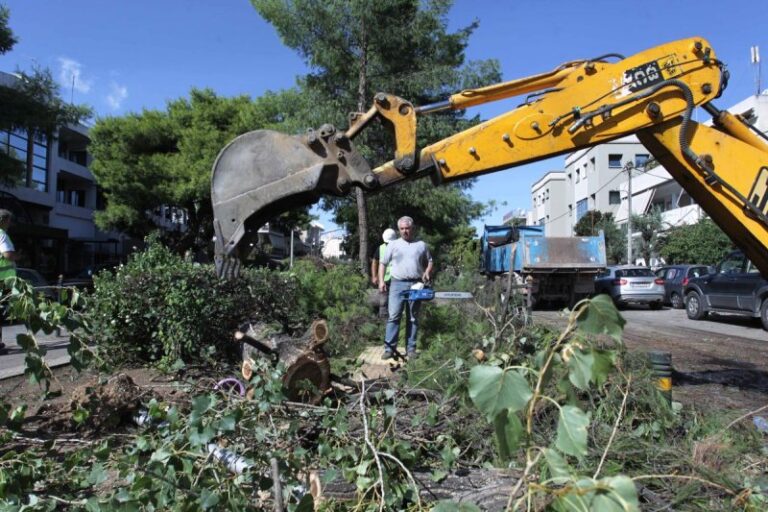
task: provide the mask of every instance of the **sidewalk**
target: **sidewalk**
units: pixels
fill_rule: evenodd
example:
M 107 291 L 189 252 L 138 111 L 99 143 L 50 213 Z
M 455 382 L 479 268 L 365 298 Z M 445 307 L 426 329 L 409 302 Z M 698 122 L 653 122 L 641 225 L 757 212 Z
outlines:
M 2 327 L 2 339 L 6 346 L 6 352 L 0 356 L 0 379 L 3 379 L 23 374 L 25 353 L 16 343 L 16 335 L 26 332 L 24 325 L 7 325 Z M 56 336 L 55 332 L 49 335 L 40 332 L 35 335 L 39 344 L 47 349 L 47 353 L 44 358 L 48 365 L 52 367 L 67 364 L 70 359 L 67 350 L 69 343 L 69 338 L 66 330 L 62 330 L 61 336 Z

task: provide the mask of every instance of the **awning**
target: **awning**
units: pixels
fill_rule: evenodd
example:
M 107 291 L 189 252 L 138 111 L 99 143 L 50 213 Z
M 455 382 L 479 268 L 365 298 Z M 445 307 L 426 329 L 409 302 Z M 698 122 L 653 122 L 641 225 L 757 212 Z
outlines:
M 655 193 L 656 188 L 651 188 L 632 195 L 632 213 L 635 215 L 641 215 L 647 213 Z M 617 211 L 615 218 L 617 222 L 626 221 L 627 217 L 627 212 L 628 202 L 623 200 Z

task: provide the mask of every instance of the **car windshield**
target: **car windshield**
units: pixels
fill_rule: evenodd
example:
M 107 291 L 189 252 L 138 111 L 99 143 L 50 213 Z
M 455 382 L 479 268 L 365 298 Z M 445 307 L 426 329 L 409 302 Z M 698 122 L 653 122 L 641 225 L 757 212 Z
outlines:
M 17 277 L 18 277 L 30 283 L 34 286 L 47 286 L 47 283 L 43 277 L 37 272 L 32 270 L 24 269 L 17 269 Z
M 616 277 L 653 277 L 654 275 L 650 269 L 644 268 L 638 268 L 634 269 L 624 269 L 616 271 Z

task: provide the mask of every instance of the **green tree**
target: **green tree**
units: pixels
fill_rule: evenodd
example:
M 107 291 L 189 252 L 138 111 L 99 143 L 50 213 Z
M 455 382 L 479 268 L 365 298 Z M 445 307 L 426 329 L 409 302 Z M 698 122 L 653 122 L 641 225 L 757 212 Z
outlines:
M 441 0 L 288 0 L 252 0 L 253 5 L 264 18 L 274 25 L 286 45 L 296 50 L 311 68 L 311 72 L 300 80 L 306 94 L 313 99 L 313 108 L 304 119 L 313 127 L 326 122 L 345 127 L 347 111 L 365 111 L 376 91 L 392 92 L 417 104 L 426 104 L 443 99 L 455 90 L 499 81 L 498 63 L 492 60 L 464 65 L 464 50 L 476 22 L 451 34 L 447 31 L 447 14 L 452 2 Z M 482 208 L 465 195 L 466 183 L 439 192 L 428 186 L 413 183 L 388 190 L 370 199 L 370 218 L 366 198 L 360 191 L 354 198 L 328 199 L 323 206 L 334 213 L 334 220 L 348 229 L 355 245 L 347 249 L 359 257 L 362 269 L 367 269 L 368 246 L 376 243 L 382 230 L 387 227 L 393 227 L 398 217 L 409 213 L 425 228 L 424 235 L 450 239 L 450 228 L 439 235 L 436 230 L 468 223 Z M 474 121 L 463 120 L 462 113 L 447 113 L 420 119 L 417 138 L 419 147 L 470 126 Z M 374 167 L 392 158 L 393 146 L 390 136 L 368 130 L 357 139 L 358 146 Z M 414 199 L 423 207 L 416 211 Z
M 0 54 L 3 54 L 11 50 L 17 41 L 17 39 L 8 25 L 10 13 L 7 7 L 3 5 L 0 5 Z
M 638 233 L 640 237 L 633 240 L 633 253 L 641 255 L 645 260 L 646 264 L 650 265 L 651 258 L 659 253 L 659 249 L 660 235 L 664 226 L 661 209 L 654 207 L 648 213 L 640 215 L 632 215 L 631 219 L 633 233 Z
M 20 161 L 17 154 L 5 152 L 5 148 L 0 148 L 0 181 L 7 186 L 14 186 L 21 182 L 29 186 L 32 174 L 33 147 L 35 138 L 51 138 L 59 127 L 82 120 L 91 116 L 91 108 L 81 105 L 71 105 L 60 99 L 59 88 L 48 69 L 34 67 L 30 73 L 16 70 L 17 79 L 11 84 L 0 85 L 0 131 L 21 131 L 27 133 L 26 161 Z M 0 55 L 12 49 L 17 40 L 9 26 L 9 11 L 6 6 L 0 5 Z
M 253 102 L 247 95 L 223 99 L 210 90 L 192 89 L 189 99 L 180 99 L 169 102 L 165 111 L 146 110 L 139 114 L 100 119 L 91 131 L 91 151 L 94 157 L 92 169 L 108 200 L 106 210 L 97 213 L 96 222 L 101 228 L 116 228 L 142 238 L 157 227 L 150 214 L 156 208 L 163 205 L 183 208 L 189 214 L 188 231 L 175 241 L 179 250 L 189 248 L 198 240 L 209 240 L 212 233 L 212 212 L 210 198 L 211 167 L 221 148 L 236 136 L 258 128 L 295 128 L 290 122 L 292 109 L 300 108 L 302 98 L 293 90 L 267 94 Z M 305 209 L 284 220 L 289 225 L 308 220 Z
M 581 217 L 574 227 L 574 234 L 577 236 L 596 236 L 602 230 L 604 233 L 606 244 L 606 256 L 608 263 L 618 264 L 626 259 L 626 232 L 621 229 L 616 223 L 612 213 L 605 213 L 595 210 L 590 210 Z
M 664 233 L 660 242 L 660 253 L 667 263 L 713 264 L 719 262 L 729 252 L 734 248 L 733 243 L 723 231 L 708 217 L 704 217 L 694 224 L 678 226 L 673 227 Z

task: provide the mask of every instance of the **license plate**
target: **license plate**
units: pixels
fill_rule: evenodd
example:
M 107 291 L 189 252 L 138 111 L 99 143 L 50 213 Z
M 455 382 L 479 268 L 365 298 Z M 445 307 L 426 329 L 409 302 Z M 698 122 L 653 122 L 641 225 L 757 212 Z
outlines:
M 636 288 L 646 288 L 650 286 L 650 283 L 646 282 L 632 282 L 631 285 L 631 287 Z

